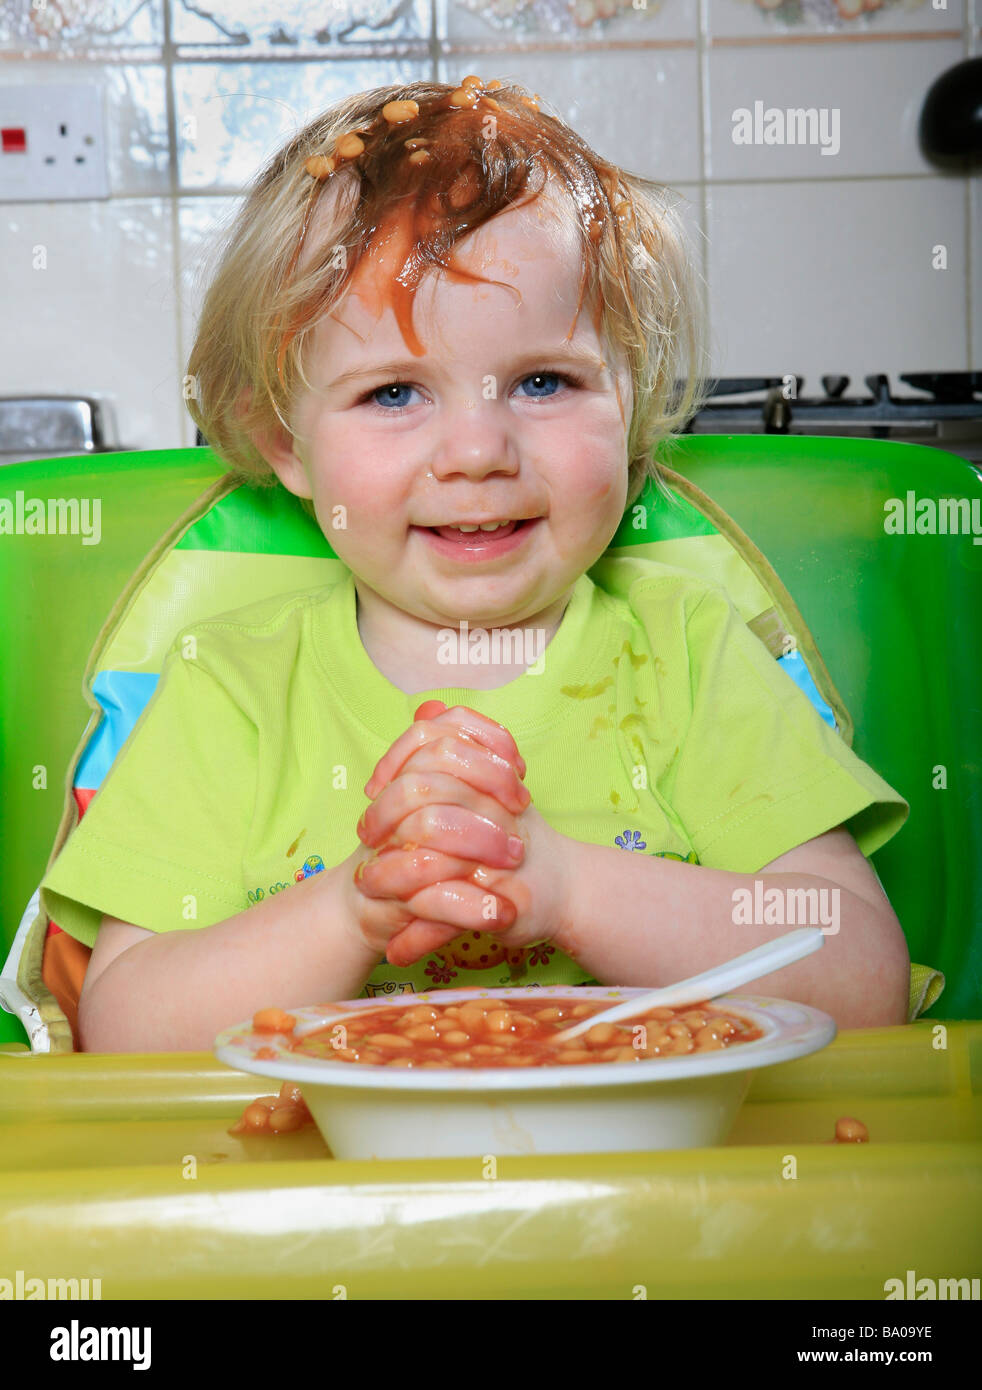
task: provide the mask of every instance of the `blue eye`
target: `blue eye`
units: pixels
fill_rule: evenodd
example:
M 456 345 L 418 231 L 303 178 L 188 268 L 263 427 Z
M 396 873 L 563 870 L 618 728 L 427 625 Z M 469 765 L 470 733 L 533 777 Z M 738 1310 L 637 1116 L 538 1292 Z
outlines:
M 541 384 L 560 383 L 565 379 L 556 373 L 551 373 L 541 372 L 526 377 L 521 384 L 524 387 L 527 382 L 532 382 Z M 545 399 L 556 393 L 553 391 L 548 391 L 544 395 L 536 394 L 529 396 L 530 399 Z
M 368 398 L 372 403 L 381 405 L 384 410 L 392 407 L 398 409 L 407 404 L 407 400 L 399 398 L 402 392 L 410 391 L 414 389 L 406 384 L 393 382 L 381 387 L 370 393 Z

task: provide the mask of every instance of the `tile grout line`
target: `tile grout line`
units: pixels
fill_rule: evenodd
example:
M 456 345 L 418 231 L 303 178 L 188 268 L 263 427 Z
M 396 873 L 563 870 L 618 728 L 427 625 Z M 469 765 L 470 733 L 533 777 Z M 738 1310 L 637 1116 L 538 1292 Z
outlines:
M 698 0 L 697 63 L 699 142 L 700 199 L 702 240 L 701 253 L 705 321 L 703 326 L 705 333 L 704 350 L 708 359 L 698 366 L 699 373 L 711 374 L 713 357 L 712 340 L 713 310 L 709 288 L 711 248 L 709 238 L 710 216 L 710 179 L 712 170 L 711 133 L 711 97 L 709 83 L 709 65 L 708 46 L 705 41 L 709 31 L 709 0 Z
M 188 428 L 189 417 L 184 406 L 183 391 L 184 364 L 183 355 L 184 312 L 182 304 L 180 203 L 180 181 L 178 169 L 178 146 L 174 81 L 174 46 L 172 40 L 172 23 L 171 0 L 163 0 L 162 15 L 164 27 L 162 54 L 165 82 L 165 102 L 168 148 L 168 200 L 171 228 L 175 357 L 178 367 L 178 393 L 181 445 L 184 446 L 190 432 Z

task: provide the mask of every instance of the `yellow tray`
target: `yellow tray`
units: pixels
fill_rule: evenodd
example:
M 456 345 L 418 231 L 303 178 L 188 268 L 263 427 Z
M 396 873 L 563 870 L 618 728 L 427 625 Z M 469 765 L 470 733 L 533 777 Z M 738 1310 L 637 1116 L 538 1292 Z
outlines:
M 815 1055 L 758 1073 L 726 1147 L 653 1153 L 498 1159 L 495 1178 L 480 1159 L 335 1162 L 315 1130 L 277 1137 L 232 1138 L 226 1131 L 263 1081 L 225 1067 L 208 1054 L 44 1056 L 12 1045 L 0 1049 L 0 1278 L 99 1278 L 101 1298 L 526 1298 L 885 1299 L 887 1280 L 979 1278 L 982 1271 L 982 1022 L 922 1022 L 903 1027 L 849 1032 Z M 869 1127 L 870 1144 L 827 1144 L 839 1115 L 855 1115 Z

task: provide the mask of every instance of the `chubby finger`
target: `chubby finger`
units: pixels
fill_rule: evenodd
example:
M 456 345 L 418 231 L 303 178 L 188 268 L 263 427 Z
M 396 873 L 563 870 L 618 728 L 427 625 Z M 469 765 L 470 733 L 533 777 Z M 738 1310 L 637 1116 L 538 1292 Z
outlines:
M 375 801 L 367 806 L 357 824 L 356 832 L 363 844 L 373 847 L 386 842 L 399 825 L 412 814 L 431 810 L 434 824 L 440 820 L 440 808 L 455 806 L 505 830 L 507 834 L 517 834 L 514 816 L 520 815 L 527 805 L 524 801 L 513 809 L 513 813 L 492 793 L 487 794 L 449 772 L 408 767 L 395 780 L 382 789 Z M 497 780 L 495 769 L 484 771 L 485 779 Z
M 456 804 L 430 803 L 404 817 L 397 825 L 389 827 L 385 834 L 385 844 L 390 847 L 398 847 L 409 842 L 424 849 L 433 849 L 461 858 L 499 868 L 514 869 L 524 859 L 525 847 L 523 839 L 490 818 Z M 366 831 L 360 821 L 358 833 L 364 844 Z
M 514 814 L 520 814 L 531 803 L 531 795 L 520 778 L 515 764 L 469 738 L 462 737 L 455 731 L 449 731 L 431 740 L 410 755 L 397 775 L 379 790 L 375 799 L 377 803 L 386 790 L 411 774 L 422 774 L 426 777 L 433 772 L 448 774 L 494 799 Z
M 365 898 L 375 900 L 373 907 L 387 906 L 387 920 L 401 930 L 407 923 L 403 919 L 409 914 L 453 927 L 455 936 L 462 931 L 478 929 L 493 930 L 512 925 L 518 913 L 510 897 L 504 896 L 506 889 L 496 884 L 493 892 L 489 882 L 494 876 L 481 866 L 481 872 L 448 880 L 446 864 L 454 862 L 443 856 L 425 856 L 430 862 L 420 865 L 420 852 L 414 849 L 407 853 L 391 852 L 358 866 L 353 881 Z M 461 861 L 464 875 L 475 867 L 466 861 Z
M 365 788 L 365 794 L 372 798 L 397 774 L 412 753 L 434 738 L 438 738 L 447 732 L 447 725 L 452 725 L 460 737 L 471 740 L 489 749 L 517 767 L 521 776 L 525 776 L 526 766 L 511 734 L 500 724 L 467 707 L 457 706 L 445 710 L 434 718 L 420 717 L 420 710 L 428 710 L 441 702 L 429 701 L 422 704 L 417 711 L 413 725 L 400 736 L 378 762 Z
M 389 941 L 386 951 L 386 959 L 391 965 L 403 967 L 408 966 L 447 945 L 461 933 L 455 928 L 447 928 L 439 923 L 420 919 L 416 919 Z
M 488 890 L 497 878 L 508 877 L 499 870 L 492 871 L 469 860 L 432 849 L 424 849 L 412 842 L 386 846 L 359 865 L 354 874 L 354 883 L 363 895 L 370 898 L 395 898 L 405 903 L 423 888 L 449 879 L 468 879 Z

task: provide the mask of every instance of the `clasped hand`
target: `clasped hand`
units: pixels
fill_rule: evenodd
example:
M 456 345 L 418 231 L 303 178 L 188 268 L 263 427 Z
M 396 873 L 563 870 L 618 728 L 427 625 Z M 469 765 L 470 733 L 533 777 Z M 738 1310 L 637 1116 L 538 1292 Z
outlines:
M 555 937 L 565 919 L 568 876 L 565 860 L 569 840 L 554 830 L 535 809 L 522 779 L 527 768 L 510 733 L 501 725 L 468 708 L 429 700 L 418 708 L 413 723 L 380 760 L 364 790 L 373 799 L 357 826 L 362 846 L 353 856 L 350 903 L 362 941 L 394 965 L 405 967 L 471 929 L 491 933 L 505 945 L 516 947 Z

